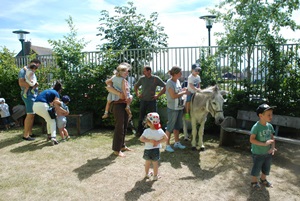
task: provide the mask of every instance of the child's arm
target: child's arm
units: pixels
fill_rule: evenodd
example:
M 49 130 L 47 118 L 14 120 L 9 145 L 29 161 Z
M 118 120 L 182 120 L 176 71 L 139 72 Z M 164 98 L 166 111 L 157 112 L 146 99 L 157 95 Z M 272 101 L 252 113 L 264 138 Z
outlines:
M 159 140 L 154 142 L 153 145 L 154 146 L 160 145 L 159 144 L 167 141 L 168 139 L 167 135 L 164 133 L 163 137 Z
M 257 140 L 256 139 L 256 134 L 251 134 L 250 137 L 250 143 L 253 144 L 260 146 L 268 146 L 273 143 L 276 142 L 272 139 L 268 140 L 265 142 L 261 142 Z
M 142 135 L 139 139 L 141 140 L 139 141 L 146 143 L 146 142 L 150 143 L 154 143 L 156 141 L 152 139 L 149 139 L 145 137 Z
M 274 152 L 278 150 L 275 148 L 275 141 L 274 136 L 275 135 L 271 134 L 271 138 L 274 142 L 273 141 L 270 151 L 269 149 L 269 154 L 275 155 L 274 154 L 276 153 Z

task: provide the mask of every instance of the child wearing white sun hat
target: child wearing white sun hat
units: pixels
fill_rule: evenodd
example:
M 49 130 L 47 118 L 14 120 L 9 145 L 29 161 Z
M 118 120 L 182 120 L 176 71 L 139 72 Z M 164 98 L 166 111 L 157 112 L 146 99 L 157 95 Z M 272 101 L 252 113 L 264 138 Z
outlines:
M 148 179 L 153 175 L 153 179 L 154 181 L 158 179 L 158 162 L 160 158 L 160 153 L 161 143 L 166 141 L 168 137 L 165 133 L 161 128 L 159 114 L 155 112 L 151 112 L 153 113 L 148 113 L 146 119 L 146 123 L 149 128 L 145 129 L 143 133 L 140 138 L 140 141 L 145 143 L 144 153 L 143 157 L 146 161 L 145 162 L 145 171 L 146 175 L 145 178 Z M 149 171 L 151 163 L 152 163 L 153 169 L 153 173 Z

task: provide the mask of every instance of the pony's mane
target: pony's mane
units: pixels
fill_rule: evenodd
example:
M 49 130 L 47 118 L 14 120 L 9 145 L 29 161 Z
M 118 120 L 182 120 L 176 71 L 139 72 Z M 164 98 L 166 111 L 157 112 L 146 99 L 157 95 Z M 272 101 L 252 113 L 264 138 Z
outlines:
M 210 86 L 208 87 L 204 88 L 206 89 L 201 90 L 201 92 L 212 92 L 214 87 L 216 86 Z

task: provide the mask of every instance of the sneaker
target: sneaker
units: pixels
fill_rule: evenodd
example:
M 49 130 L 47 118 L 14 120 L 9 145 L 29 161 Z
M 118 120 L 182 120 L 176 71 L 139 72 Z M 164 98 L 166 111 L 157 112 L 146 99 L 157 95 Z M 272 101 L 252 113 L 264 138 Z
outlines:
M 173 153 L 171 152 L 175 152 L 174 151 L 170 145 L 167 145 L 165 149 L 165 151 Z
M 183 145 L 179 142 L 177 142 L 174 144 L 174 148 L 184 149 L 187 147 Z
M 187 113 L 185 115 L 185 120 L 190 120 L 190 115 L 191 114 Z
M 108 113 L 105 113 L 102 117 L 102 119 L 105 119 L 109 117 Z
M 153 176 L 153 181 L 157 181 L 159 177 L 156 175 L 157 176 Z
M 51 141 L 52 145 L 58 145 L 60 143 L 54 138 L 52 138 Z
M 24 136 L 23 139 L 23 140 L 30 141 L 32 141 L 36 139 L 34 138 L 33 138 L 29 136 L 30 137 L 25 138 Z
M 68 136 L 65 136 L 67 137 L 64 139 L 68 140 L 72 137 Z
M 145 177 L 146 179 L 150 179 L 151 176 L 153 176 L 153 172 L 149 172 Z
M 35 90 L 33 88 L 31 91 L 32 94 L 35 94 Z
M 66 142 L 66 139 L 63 138 L 63 140 L 62 138 L 60 142 Z
M 24 92 L 23 96 L 26 100 L 27 98 L 27 94 L 25 93 Z

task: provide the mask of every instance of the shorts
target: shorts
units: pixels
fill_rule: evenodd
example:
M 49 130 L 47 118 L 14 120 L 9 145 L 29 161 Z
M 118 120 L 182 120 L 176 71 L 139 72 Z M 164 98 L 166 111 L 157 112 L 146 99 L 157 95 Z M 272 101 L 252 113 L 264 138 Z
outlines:
M 183 110 L 174 110 L 167 108 L 168 121 L 167 126 L 167 132 L 168 130 L 171 134 L 175 128 L 176 131 L 177 130 L 181 130 L 183 126 L 182 119 L 183 114 Z
M 158 161 L 160 158 L 160 153 L 159 148 L 155 148 L 153 149 L 145 149 L 144 152 L 143 159 L 147 160 Z
M 9 117 L 10 116 L 1 118 L 3 125 L 9 125 L 10 123 Z
M 251 172 L 251 176 L 256 176 L 257 178 L 260 174 L 260 172 L 261 172 L 266 175 L 269 175 L 271 166 L 272 159 L 272 155 L 270 154 L 256 155 L 258 154 L 252 154 L 253 162 L 253 166 Z
M 56 122 L 57 126 L 59 129 L 64 128 L 65 128 L 67 124 L 67 120 L 65 116 L 59 116 L 58 118 L 57 116 Z
M 35 99 L 35 95 L 29 95 L 27 92 L 27 98 L 23 98 L 25 97 L 22 95 L 21 96 L 23 101 L 25 105 L 26 110 L 26 114 L 35 114 L 33 111 L 33 106 Z
M 194 93 L 190 93 L 192 94 L 187 95 L 186 100 L 186 102 L 191 102 L 192 97 Z

